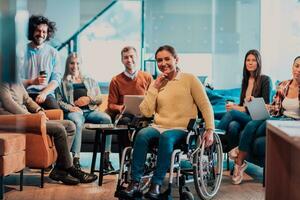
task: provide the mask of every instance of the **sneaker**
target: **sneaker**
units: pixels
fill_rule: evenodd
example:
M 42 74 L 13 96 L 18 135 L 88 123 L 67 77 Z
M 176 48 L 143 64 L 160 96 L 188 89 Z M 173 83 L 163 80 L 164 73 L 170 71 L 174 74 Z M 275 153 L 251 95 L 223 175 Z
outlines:
M 232 160 L 234 160 L 238 157 L 239 151 L 238 147 L 236 147 L 234 148 L 228 152 L 229 158 Z
M 232 179 L 232 183 L 235 185 L 240 184 L 242 182 L 243 178 L 243 174 L 246 169 L 248 165 L 246 161 L 244 161 L 244 162 L 241 166 L 236 164 L 234 165 L 234 169 Z
M 73 160 L 73 165 L 76 169 L 81 170 L 81 165 L 80 164 L 79 157 L 74 157 Z
M 75 185 L 79 184 L 80 180 L 72 176 L 65 170 L 59 169 L 56 167 L 54 167 L 51 172 L 50 171 L 49 178 L 53 179 L 51 180 L 60 181 L 67 185 Z
M 80 183 L 89 183 L 93 182 L 98 178 L 97 175 L 88 173 L 85 172 L 80 169 L 78 169 L 73 166 L 72 167 L 68 169 L 68 171 L 70 174 L 72 176 L 78 179 L 79 179 Z

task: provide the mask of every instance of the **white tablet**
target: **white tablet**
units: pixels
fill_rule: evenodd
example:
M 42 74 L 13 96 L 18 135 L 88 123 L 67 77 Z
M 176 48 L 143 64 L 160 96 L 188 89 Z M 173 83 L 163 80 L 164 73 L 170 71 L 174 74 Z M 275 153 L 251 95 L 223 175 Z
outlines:
M 254 120 L 264 120 L 270 118 L 270 115 L 265 105 L 265 102 L 263 98 L 261 96 L 260 98 L 256 98 L 252 99 L 253 100 L 249 102 L 245 102 L 245 106 L 246 106 L 253 121 Z

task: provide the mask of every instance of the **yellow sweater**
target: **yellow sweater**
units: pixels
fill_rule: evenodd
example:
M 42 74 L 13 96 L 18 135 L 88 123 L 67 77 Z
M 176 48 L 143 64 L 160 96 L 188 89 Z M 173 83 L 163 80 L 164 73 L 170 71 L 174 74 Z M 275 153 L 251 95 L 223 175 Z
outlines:
M 166 85 L 159 89 L 154 88 L 153 83 L 149 88 L 143 101 L 140 105 L 140 109 L 143 114 L 147 117 L 154 115 L 154 124 L 160 127 L 165 128 L 186 128 L 188 123 L 190 119 L 197 117 L 197 105 L 203 116 L 206 125 L 206 129 L 214 129 L 214 120 L 212 107 L 207 96 L 204 88 L 200 81 L 192 74 L 184 73 L 178 73 L 175 79 L 171 81 L 168 81 Z

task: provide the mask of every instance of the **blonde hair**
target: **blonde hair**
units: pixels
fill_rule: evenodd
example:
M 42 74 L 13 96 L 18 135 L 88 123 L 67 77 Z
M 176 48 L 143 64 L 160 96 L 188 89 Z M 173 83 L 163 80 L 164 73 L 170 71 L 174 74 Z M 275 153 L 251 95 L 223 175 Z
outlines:
M 70 74 L 69 67 L 70 64 L 72 59 L 75 58 L 77 58 L 80 64 L 82 64 L 82 60 L 80 55 L 77 52 L 73 52 L 69 54 L 66 60 L 65 71 L 63 78 L 63 80 L 66 80 L 68 75 Z M 81 74 L 80 66 L 79 68 L 79 76 L 82 77 L 82 72 Z

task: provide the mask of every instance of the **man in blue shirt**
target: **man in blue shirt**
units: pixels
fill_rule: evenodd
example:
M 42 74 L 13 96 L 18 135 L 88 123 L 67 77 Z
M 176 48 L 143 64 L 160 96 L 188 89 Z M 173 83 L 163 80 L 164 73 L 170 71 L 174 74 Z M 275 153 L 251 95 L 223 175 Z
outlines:
M 56 30 L 55 23 L 42 16 L 30 16 L 29 23 L 28 38 L 31 42 L 27 46 L 27 51 L 23 60 L 24 64 L 21 66 L 20 73 L 23 83 L 31 98 L 37 103 L 45 109 L 52 109 L 59 108 L 58 104 L 55 98 L 54 91 L 60 84 L 62 76 L 61 68 L 60 67 L 58 51 L 50 45 L 45 42 L 52 38 Z

